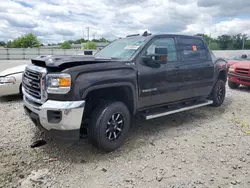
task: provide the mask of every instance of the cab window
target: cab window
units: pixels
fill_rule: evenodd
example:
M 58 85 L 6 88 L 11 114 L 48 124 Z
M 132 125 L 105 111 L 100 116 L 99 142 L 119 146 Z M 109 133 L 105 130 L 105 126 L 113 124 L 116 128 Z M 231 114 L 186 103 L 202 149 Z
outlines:
M 177 52 L 175 43 L 174 38 L 157 38 L 159 39 L 155 39 L 150 45 L 147 49 L 146 54 L 148 55 L 155 54 L 155 48 L 158 47 L 163 47 L 168 49 L 168 57 L 167 61 L 177 61 Z
M 182 51 L 182 55 L 184 60 L 202 60 L 207 59 L 206 52 L 205 44 L 204 43 L 201 39 L 197 39 L 181 38 L 180 41 L 180 43 Z

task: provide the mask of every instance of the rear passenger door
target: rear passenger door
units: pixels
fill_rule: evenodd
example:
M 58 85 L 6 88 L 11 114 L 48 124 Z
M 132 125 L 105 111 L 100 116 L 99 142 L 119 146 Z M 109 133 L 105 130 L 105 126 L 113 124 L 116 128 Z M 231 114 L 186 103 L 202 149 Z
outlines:
M 201 38 L 191 37 L 179 37 L 178 42 L 179 40 L 179 44 L 181 55 L 181 63 L 179 67 L 179 88 L 182 93 L 182 99 L 209 95 L 212 89 L 213 83 L 213 78 L 214 70 L 213 63 L 210 56 L 208 54 L 208 49 L 204 42 Z

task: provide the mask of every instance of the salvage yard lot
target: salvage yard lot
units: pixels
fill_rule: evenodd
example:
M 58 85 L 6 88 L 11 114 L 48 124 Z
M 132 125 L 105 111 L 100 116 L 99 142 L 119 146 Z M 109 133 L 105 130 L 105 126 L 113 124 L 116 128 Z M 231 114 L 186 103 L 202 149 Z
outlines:
M 205 107 L 149 121 L 135 119 L 128 138 L 124 146 L 118 150 L 108 154 L 98 151 L 84 140 L 74 143 L 66 143 L 50 140 L 46 145 L 33 149 L 29 146 L 35 140 L 42 138 L 39 132 L 24 113 L 21 100 L 17 97 L 0 98 L 0 115 L 1 119 L 0 126 L 0 187 L 29 187 L 33 185 L 37 187 L 134 187 L 230 187 L 250 188 L 250 135 L 242 131 L 250 129 L 250 115 L 249 111 L 250 101 L 250 89 L 244 88 L 233 90 L 227 88 L 227 95 L 224 103 L 220 108 Z M 34 175 L 30 175 L 33 170 Z

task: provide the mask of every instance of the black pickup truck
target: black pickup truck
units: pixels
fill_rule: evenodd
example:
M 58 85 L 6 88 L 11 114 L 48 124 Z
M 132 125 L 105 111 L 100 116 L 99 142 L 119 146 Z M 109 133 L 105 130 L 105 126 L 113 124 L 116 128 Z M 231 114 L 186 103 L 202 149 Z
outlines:
M 28 66 L 23 75 L 22 89 L 24 100 L 24 108 L 26 113 L 37 126 L 56 137 L 62 137 L 68 139 L 80 138 L 81 133 L 86 133 L 90 143 L 100 149 L 107 151 L 113 151 L 122 145 L 129 131 L 131 116 L 137 115 L 147 119 L 151 119 L 203 106 L 210 105 L 218 107 L 223 103 L 226 91 L 225 86 L 227 79 L 227 62 L 222 59 L 216 59 L 207 46 L 202 37 L 164 34 L 158 35 L 152 35 L 145 32 L 143 35 L 131 35 L 113 42 L 93 56 L 41 56 L 32 60 L 32 65 Z

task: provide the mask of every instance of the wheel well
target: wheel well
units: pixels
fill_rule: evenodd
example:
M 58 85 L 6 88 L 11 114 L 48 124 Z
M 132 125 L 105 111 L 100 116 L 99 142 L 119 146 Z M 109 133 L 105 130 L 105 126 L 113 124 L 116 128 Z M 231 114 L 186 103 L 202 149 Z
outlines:
M 220 71 L 218 78 L 219 80 L 223 80 L 225 83 L 227 80 L 227 76 L 226 71 Z
M 94 90 L 89 92 L 85 98 L 86 102 L 85 110 L 84 114 L 88 116 L 89 116 L 94 109 L 101 103 L 107 101 L 113 100 L 114 101 L 120 101 L 124 103 L 128 108 L 130 112 L 130 113 L 134 114 L 135 109 L 134 102 L 134 98 L 132 90 L 129 86 L 125 86 L 119 87 L 121 86 L 117 87 L 113 87 L 97 89 Z

